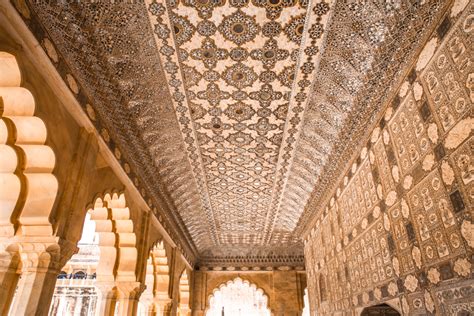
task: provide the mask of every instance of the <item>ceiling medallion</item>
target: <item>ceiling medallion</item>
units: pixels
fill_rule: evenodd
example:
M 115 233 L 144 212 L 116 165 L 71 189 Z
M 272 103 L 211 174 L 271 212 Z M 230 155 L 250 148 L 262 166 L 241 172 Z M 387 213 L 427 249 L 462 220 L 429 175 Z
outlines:
M 189 41 L 195 32 L 195 27 L 191 24 L 187 18 L 177 15 L 172 14 L 174 15 L 171 15 L 172 19 L 173 26 L 173 30 L 175 37 L 176 42 L 179 44 L 185 43 L 185 42 Z
M 228 84 L 240 89 L 251 86 L 257 80 L 257 76 L 253 69 L 241 63 L 237 63 L 227 68 L 226 69 L 223 74 L 223 78 Z
M 198 11 L 199 17 L 203 18 L 204 19 L 211 17 L 213 12 L 215 8 L 222 6 L 225 4 L 225 0 L 184 0 L 183 2 L 185 6 L 191 7 L 196 9 Z M 178 1 L 176 1 L 176 4 L 181 3 Z
M 292 18 L 292 19 L 289 23 L 285 25 L 284 30 L 285 33 L 288 39 L 296 43 L 301 43 L 302 35 L 303 35 L 305 19 L 305 15 L 299 15 L 299 16 Z
M 202 43 L 201 48 L 195 49 L 192 50 L 190 55 L 193 59 L 202 61 L 205 67 L 209 69 L 215 68 L 218 61 L 227 59 L 228 55 L 228 51 L 226 49 L 218 48 L 215 43 L 213 39 L 206 37 Z
M 255 112 L 255 110 L 249 105 L 242 102 L 239 102 L 229 105 L 225 111 L 225 113 L 229 118 L 234 120 L 240 122 L 247 120 L 248 120 L 254 116 Z
M 257 24 L 255 16 L 251 16 L 246 14 L 240 10 L 238 10 L 229 16 L 225 16 L 222 22 L 219 26 L 218 29 L 226 39 L 233 42 L 238 45 L 241 45 L 250 41 L 254 40 L 257 34 L 260 30 L 260 26 Z

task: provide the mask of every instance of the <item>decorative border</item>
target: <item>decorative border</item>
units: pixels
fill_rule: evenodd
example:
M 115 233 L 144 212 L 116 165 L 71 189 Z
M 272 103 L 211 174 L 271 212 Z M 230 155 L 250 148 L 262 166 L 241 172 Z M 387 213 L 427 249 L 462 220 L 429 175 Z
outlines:
M 300 56 L 297 67 L 296 76 L 293 86 L 288 111 L 282 143 L 280 147 L 280 152 L 277 164 L 278 169 L 276 173 L 272 195 L 272 201 L 270 204 L 265 227 L 263 243 L 269 243 L 271 239 L 271 234 L 280 211 L 281 203 L 284 195 L 283 191 L 287 183 L 295 151 L 298 138 L 301 131 L 301 126 L 305 110 L 314 81 L 316 77 L 314 73 L 319 63 L 321 56 L 321 51 L 320 47 L 323 40 L 323 33 L 329 21 L 329 13 L 331 9 L 332 0 L 319 0 L 313 1 L 308 6 L 307 17 L 305 21 L 305 29 L 300 50 Z M 269 216 L 274 209 L 275 213 L 269 218 Z
M 178 53 L 172 33 L 171 22 L 169 14 L 170 8 L 166 0 L 154 0 L 151 2 L 147 1 L 149 19 L 155 23 L 152 27 L 156 44 L 164 66 L 167 81 L 169 85 L 174 108 L 177 114 L 179 127 L 181 131 L 183 139 L 185 139 L 185 146 L 188 153 L 188 158 L 194 174 L 194 178 L 197 183 L 204 209 L 210 210 L 210 212 L 204 212 L 203 217 L 205 217 L 209 223 L 217 232 L 217 226 L 208 193 L 206 178 L 204 174 L 199 145 L 196 136 L 196 132 L 192 123 L 193 121 L 187 101 L 186 90 L 184 86 L 183 74 L 179 65 L 179 60 Z M 218 237 L 210 231 L 210 235 L 213 240 L 214 244 L 218 245 Z M 199 240 L 194 242 L 199 245 Z

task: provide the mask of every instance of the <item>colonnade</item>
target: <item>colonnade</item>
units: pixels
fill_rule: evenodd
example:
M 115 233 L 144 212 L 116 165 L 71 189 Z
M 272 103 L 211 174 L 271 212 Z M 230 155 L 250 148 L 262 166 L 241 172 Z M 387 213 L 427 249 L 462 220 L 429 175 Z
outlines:
M 56 276 L 70 249 L 62 249 L 53 233 L 53 228 L 48 218 L 58 192 L 58 181 L 52 173 L 55 166 L 55 156 L 53 150 L 45 144 L 47 135 L 46 126 L 40 118 L 34 116 L 35 108 L 35 101 L 30 91 L 20 86 L 21 82 L 20 70 L 13 55 L 0 51 L 0 94 L 2 108 L 0 126 L 0 178 L 2 190 L 0 190 L 1 215 L 0 224 L 0 280 L 1 284 L 0 309 L 4 315 L 9 310 L 14 292 L 18 298 L 10 310 L 13 315 L 30 315 L 47 312 L 42 302 L 51 299 Z
M 152 315 L 156 314 L 160 315 L 169 313 L 171 306 L 171 300 L 168 295 L 168 288 L 170 280 L 168 260 L 163 242 L 158 242 L 151 250 L 147 262 L 146 276 L 145 279 L 146 288 L 142 295 L 141 294 L 140 302 L 143 306 L 147 314 Z
M 181 257 L 173 245 L 165 245 L 159 233 L 150 232 L 150 212 L 139 207 L 140 202 L 127 200 L 128 189 L 111 170 L 98 151 L 97 141 L 78 127 L 80 141 L 74 153 L 63 153 L 60 134 L 62 130 L 54 114 L 47 117 L 50 123 L 35 115 L 38 111 L 33 92 L 22 86 L 29 71 L 22 71 L 14 55 L 6 52 L 0 53 L 0 315 L 48 315 L 58 275 L 67 262 L 78 250 L 77 244 L 82 232 L 81 226 L 87 213 L 95 223 L 95 230 L 98 235 L 100 254 L 96 272 L 95 286 L 99 294 L 97 315 L 136 315 L 139 301 L 149 315 L 189 315 L 189 283 L 179 282 L 175 287 L 180 289 L 174 292 L 170 276 L 170 259 L 175 266 L 172 270 L 186 275 Z M 64 172 L 69 166 L 72 170 L 65 177 Z M 85 198 L 95 195 L 92 203 Z M 57 129 L 47 128 L 57 125 Z M 82 146 L 89 149 L 81 151 Z M 74 161 L 67 161 L 72 156 Z

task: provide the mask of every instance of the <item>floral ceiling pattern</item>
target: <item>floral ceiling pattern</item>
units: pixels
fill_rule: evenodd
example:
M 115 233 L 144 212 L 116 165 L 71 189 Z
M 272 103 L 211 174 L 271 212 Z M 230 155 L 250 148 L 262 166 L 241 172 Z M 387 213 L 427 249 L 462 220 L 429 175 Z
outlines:
M 430 1 L 422 4 L 410 1 L 244 0 L 152 0 L 145 3 L 94 4 L 61 4 L 15 1 L 17 8 L 50 57 L 50 50 L 59 51 L 60 61 L 54 61 L 59 71 L 70 71 L 81 88 L 77 98 L 94 117 L 114 140 L 123 160 L 136 175 L 159 220 L 172 227 L 186 252 L 190 252 L 202 265 L 273 264 L 303 265 L 303 249 L 299 234 L 312 218 L 313 209 L 308 208 L 324 197 L 328 180 L 338 176 L 351 153 L 351 147 L 363 140 L 365 128 L 372 124 L 400 78 L 443 11 L 442 1 Z

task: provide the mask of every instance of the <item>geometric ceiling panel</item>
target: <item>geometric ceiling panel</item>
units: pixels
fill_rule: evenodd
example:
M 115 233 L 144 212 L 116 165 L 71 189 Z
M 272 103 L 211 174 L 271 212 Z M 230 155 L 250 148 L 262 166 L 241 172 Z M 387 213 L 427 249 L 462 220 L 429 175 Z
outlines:
M 313 2 L 308 9 L 307 2 L 282 0 L 262 0 L 198 1 L 153 1 L 149 6 L 149 16 L 168 83 L 185 145 L 204 209 L 201 217 L 214 243 L 209 245 L 196 238 L 197 247 L 206 251 L 228 244 L 238 247 L 267 244 L 273 238 L 278 243 L 299 242 L 291 235 L 300 214 L 297 210 L 278 223 L 278 232 L 274 229 L 279 210 L 281 197 L 310 87 L 323 36 L 324 25 L 327 21 L 330 5 L 324 2 Z M 185 223 L 197 214 L 181 214 Z

